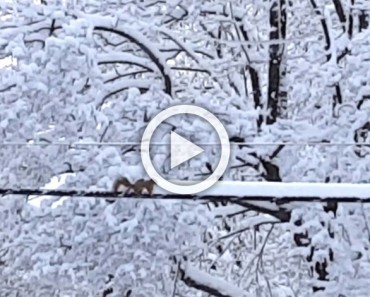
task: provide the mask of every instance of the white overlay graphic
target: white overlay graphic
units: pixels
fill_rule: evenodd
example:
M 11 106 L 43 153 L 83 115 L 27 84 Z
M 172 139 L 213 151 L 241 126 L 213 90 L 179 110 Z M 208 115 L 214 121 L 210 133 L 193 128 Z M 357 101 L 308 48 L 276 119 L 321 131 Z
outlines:
M 171 149 L 170 168 L 172 169 L 194 157 L 204 152 L 204 149 L 187 140 L 181 136 L 174 132 L 171 132 L 171 143 L 170 145 Z
M 173 193 L 187 195 L 199 193 L 209 188 L 217 182 L 227 168 L 230 156 L 230 146 L 228 134 L 222 123 L 210 112 L 203 108 L 192 105 L 176 105 L 168 108 L 158 114 L 150 121 L 143 134 L 141 145 L 141 157 L 143 165 L 147 173 L 159 186 L 165 190 Z M 162 122 L 169 118 L 179 114 L 192 114 L 200 117 L 207 121 L 217 132 L 221 145 L 221 158 L 214 172 L 205 180 L 195 184 L 189 185 L 180 185 L 172 183 L 163 178 L 156 170 L 153 165 L 150 155 L 150 141 L 155 130 Z M 202 153 L 203 149 L 187 140 L 176 133 L 172 132 L 171 137 L 171 169 L 192 158 Z

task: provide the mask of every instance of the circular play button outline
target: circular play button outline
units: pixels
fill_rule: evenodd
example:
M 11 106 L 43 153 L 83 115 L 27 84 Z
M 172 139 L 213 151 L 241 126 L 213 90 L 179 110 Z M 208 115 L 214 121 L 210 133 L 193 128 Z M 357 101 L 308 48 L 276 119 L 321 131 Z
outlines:
M 189 195 L 198 193 L 203 191 L 214 185 L 224 173 L 228 165 L 230 157 L 230 146 L 228 134 L 225 128 L 218 118 L 204 108 L 192 105 L 176 105 L 166 109 L 157 114 L 148 124 L 143 134 L 141 144 L 141 157 L 143 166 L 150 178 L 159 186 L 165 190 L 176 194 Z M 150 153 L 150 141 L 154 132 L 161 123 L 170 117 L 179 114 L 192 114 L 200 117 L 207 121 L 217 132 L 221 145 L 221 158 L 214 172 L 205 180 L 192 185 L 180 185 L 172 183 L 163 178 L 155 169 L 151 160 Z

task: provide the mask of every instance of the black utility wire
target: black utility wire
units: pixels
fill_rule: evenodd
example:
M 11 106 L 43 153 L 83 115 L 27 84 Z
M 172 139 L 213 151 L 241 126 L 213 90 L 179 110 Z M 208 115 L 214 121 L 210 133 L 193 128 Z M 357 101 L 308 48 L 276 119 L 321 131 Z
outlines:
M 109 191 L 93 191 L 71 190 L 28 189 L 8 189 L 2 188 L 0 191 L 0 195 L 24 195 L 28 196 L 32 195 L 39 196 L 68 196 L 76 198 L 91 198 L 140 199 L 176 200 L 197 200 L 220 201 L 234 201 L 236 200 L 245 202 L 252 201 L 263 201 L 274 202 L 278 204 L 282 204 L 292 202 L 327 202 L 350 203 L 354 203 L 358 202 L 363 203 L 370 203 L 370 191 L 369 194 L 369 198 L 347 197 L 319 197 L 311 196 L 289 197 L 260 196 L 256 197 L 247 195 L 243 196 L 217 195 L 189 195 L 169 194 L 165 195 L 159 194 L 154 194 L 150 195 L 146 194 L 137 195 L 133 193 L 123 194 L 125 193 L 116 193 Z

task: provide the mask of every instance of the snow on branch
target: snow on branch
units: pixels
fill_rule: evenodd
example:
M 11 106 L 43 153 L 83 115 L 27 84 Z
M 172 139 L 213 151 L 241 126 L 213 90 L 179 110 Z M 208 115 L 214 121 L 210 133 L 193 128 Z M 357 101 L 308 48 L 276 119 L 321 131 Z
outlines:
M 157 67 L 161 73 L 163 77 L 165 86 L 165 92 L 170 95 L 172 95 L 172 83 L 170 77 L 170 68 L 166 65 L 166 60 L 157 48 L 155 44 L 148 39 L 141 33 L 134 28 L 129 26 L 114 25 L 114 18 L 101 17 L 101 18 L 94 16 L 94 18 L 90 18 L 94 26 L 94 29 L 98 31 L 103 31 L 116 34 L 122 37 L 127 39 L 135 44 L 141 48 L 141 49 L 150 59 Z
M 147 59 L 138 57 L 134 55 L 127 53 L 110 53 L 112 52 L 105 54 L 99 54 L 97 57 L 98 64 L 110 64 L 115 63 L 119 64 L 121 63 L 134 65 L 142 67 L 147 70 L 154 73 L 155 65 L 151 65 L 154 63 L 150 63 Z
M 5 88 L 0 89 L 0 93 L 3 92 L 7 91 L 17 86 L 15 85 L 17 84 L 13 84 L 9 85 L 4 87 Z
M 178 38 L 169 30 L 163 29 L 165 28 L 160 28 L 159 31 L 171 40 L 180 48 L 185 52 L 197 63 L 198 67 L 204 71 L 208 74 L 217 82 L 216 78 L 212 76 L 212 71 L 208 69 L 209 67 L 199 59 L 198 58 L 196 54 L 190 46 L 186 45 L 186 43 L 182 41 Z
M 155 82 L 156 81 L 147 79 L 145 80 L 133 79 L 129 79 L 125 78 L 127 79 L 121 79 L 120 81 L 111 83 L 109 86 L 109 90 L 108 92 L 103 94 L 101 99 L 99 99 L 100 105 L 104 104 L 105 100 L 114 95 L 118 93 L 133 87 L 135 87 L 139 89 L 149 89 L 151 85 L 155 84 Z
M 213 2 L 212 4 L 207 4 L 202 7 L 201 13 L 207 15 L 207 14 L 218 15 L 222 15 L 227 16 L 229 15 L 227 10 L 225 10 L 225 5 L 221 4 L 216 4 L 216 6 Z M 242 9 L 240 9 L 237 7 L 238 8 L 233 10 L 232 14 L 235 18 L 242 19 L 243 17 Z
M 259 215 L 260 216 L 251 217 L 243 220 L 241 227 L 237 230 L 230 232 L 225 235 L 218 238 L 217 240 L 220 240 L 228 238 L 245 231 L 253 228 L 268 224 L 274 224 L 279 223 L 279 221 L 276 217 L 272 217 Z
M 185 268 L 180 266 L 180 277 L 183 282 L 190 287 L 197 289 L 217 297 L 241 297 L 246 296 L 244 291 L 238 287 L 231 284 L 220 278 L 211 275 L 205 272 L 201 271 L 194 267 L 186 264 Z

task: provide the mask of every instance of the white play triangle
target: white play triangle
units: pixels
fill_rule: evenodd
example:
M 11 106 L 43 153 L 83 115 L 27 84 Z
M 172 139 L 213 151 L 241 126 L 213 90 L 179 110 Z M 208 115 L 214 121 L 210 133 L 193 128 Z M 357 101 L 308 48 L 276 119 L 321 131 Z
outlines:
M 204 151 L 202 148 L 187 140 L 176 133 L 175 132 L 171 132 L 170 138 L 171 144 L 170 143 L 171 149 L 170 168 L 172 169 L 177 166 L 198 155 Z

